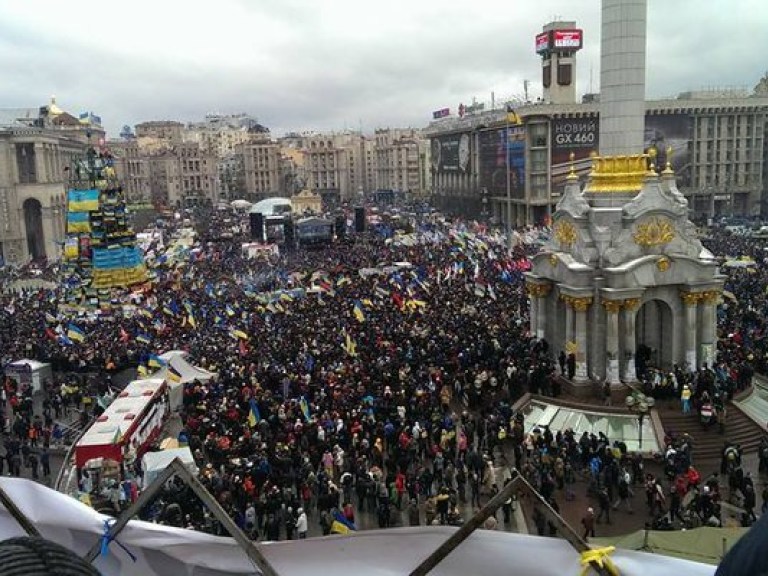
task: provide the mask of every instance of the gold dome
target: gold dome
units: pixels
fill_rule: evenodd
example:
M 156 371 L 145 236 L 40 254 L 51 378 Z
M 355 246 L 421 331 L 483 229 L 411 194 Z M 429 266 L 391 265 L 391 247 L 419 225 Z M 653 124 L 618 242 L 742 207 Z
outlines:
M 48 109 L 49 116 L 57 116 L 62 114 L 65 112 L 57 106 L 56 101 L 56 97 L 51 95 L 51 100 Z

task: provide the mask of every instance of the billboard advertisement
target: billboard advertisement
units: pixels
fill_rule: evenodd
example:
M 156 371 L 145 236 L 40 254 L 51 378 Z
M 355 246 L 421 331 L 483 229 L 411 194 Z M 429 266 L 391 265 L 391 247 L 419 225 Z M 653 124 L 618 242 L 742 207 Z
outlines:
M 550 48 L 550 32 L 547 31 L 536 35 L 535 40 L 535 50 L 537 54 L 542 54 L 547 52 Z
M 646 153 L 656 153 L 654 162 L 659 172 L 665 168 L 668 160 L 668 154 L 671 153 L 671 165 L 675 173 L 678 187 L 686 188 L 691 186 L 691 157 L 693 122 L 691 117 L 687 114 L 670 114 L 658 115 L 654 114 L 645 116 L 645 139 L 644 148 Z
M 436 171 L 469 173 L 470 169 L 471 149 L 471 140 L 469 134 L 463 133 L 432 138 L 431 143 L 431 154 L 432 166 Z
M 658 171 L 664 170 L 670 151 L 672 156 L 671 165 L 676 174 L 678 187 L 685 188 L 691 186 L 691 157 L 693 124 L 692 119 L 688 114 L 655 114 L 645 116 L 645 133 L 644 152 L 649 153 L 653 150 L 655 154 L 655 163 Z M 560 193 L 570 169 L 570 154 L 574 152 L 574 169 L 580 177 L 587 174 L 591 166 L 590 153 L 599 151 L 599 118 L 577 118 L 569 119 L 561 118 L 553 120 L 551 125 L 552 157 L 552 190 L 554 194 Z
M 444 109 L 437 110 L 433 112 L 433 119 L 439 119 L 447 117 L 450 115 L 450 109 L 448 108 L 442 108 Z
M 490 196 L 506 197 L 507 178 L 506 174 L 507 162 L 505 158 L 506 139 L 504 129 L 496 129 L 492 130 L 485 130 L 478 133 L 478 176 L 480 189 L 485 188 Z
M 510 197 L 516 199 L 523 199 L 525 195 L 525 128 L 520 126 L 482 131 L 478 134 L 478 174 L 480 189 L 487 189 L 489 196 L 506 197 L 508 182 L 510 191 Z M 509 167 L 509 180 L 507 176 L 507 167 Z M 509 152 L 505 159 L 505 150 Z
M 566 30 L 554 30 L 552 33 L 552 49 L 567 51 L 582 49 L 583 37 L 582 30 L 578 29 L 570 29 Z
M 525 128 L 522 126 L 513 126 L 507 128 L 507 145 L 509 165 L 510 193 L 510 197 L 514 199 L 525 199 Z
M 591 167 L 591 154 L 598 151 L 599 139 L 599 123 L 597 118 L 557 118 L 551 122 L 551 131 L 552 153 L 551 159 L 552 169 L 552 192 L 556 194 L 561 193 L 566 177 L 570 171 L 571 160 L 569 155 L 574 154 L 574 169 L 579 176 L 586 175 Z

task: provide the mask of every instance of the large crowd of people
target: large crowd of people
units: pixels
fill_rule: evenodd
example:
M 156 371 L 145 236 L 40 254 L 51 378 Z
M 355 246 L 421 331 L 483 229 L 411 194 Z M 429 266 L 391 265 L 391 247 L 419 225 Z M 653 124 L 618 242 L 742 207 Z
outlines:
M 145 370 L 152 356 L 170 350 L 185 350 L 189 361 L 219 375 L 209 382 L 193 381 L 184 385 L 180 440 L 189 445 L 208 489 L 244 530 L 261 539 L 303 538 L 313 523 L 323 535 L 354 523 L 362 513 L 373 516 L 379 526 L 462 522 L 462 511 L 476 509 L 502 487 L 513 464 L 554 507 L 575 497 L 574 483 L 582 480 L 595 507 L 582 519 L 586 533 L 620 506 L 633 513 L 633 493 L 645 489 L 650 517 L 684 520 L 675 502 L 699 483 L 685 438 L 670 438 L 664 457 L 668 474 L 646 475 L 642 459 L 619 441 L 562 430 L 536 429 L 528 435 L 511 405 L 526 391 L 558 394 L 556 353 L 530 335 L 523 273 L 543 231 L 521 230 L 511 248 L 506 238 L 476 225 L 430 221 L 406 235 L 368 233 L 355 241 L 250 258 L 241 249 L 242 236 L 208 239 L 187 246 L 153 243 L 146 248 L 153 283 L 126 295 L 129 305 L 106 306 L 97 314 L 84 309 L 90 298 L 71 299 L 63 282 L 56 288 L 0 295 L 0 347 L 5 361 L 32 356 L 52 362 L 58 373 L 49 390 L 51 410 L 64 404 L 63 391 L 82 409 L 82 397 L 98 398 L 110 389 L 110 380 L 68 376 L 71 372 L 111 374 L 129 366 Z M 760 246 L 714 232 L 706 243 L 715 254 L 753 257 L 755 266 L 726 268 L 728 297 L 718 312 L 718 365 L 698 374 L 683 365 L 666 374 L 646 366 L 646 393 L 677 398 L 690 386 L 695 401 L 724 401 L 768 363 L 766 282 L 768 273 Z M 145 516 L 160 522 L 217 532 L 223 529 L 185 486 L 173 481 Z M 215 211 L 203 214 L 210 230 L 235 214 Z M 539 533 L 555 533 L 538 508 L 532 514 Z M 711 497 L 700 497 L 700 517 L 707 521 Z M 85 336 L 76 342 L 66 335 L 74 322 Z M 11 282 L 24 272 L 6 270 L 3 282 Z M 510 521 L 511 500 L 502 509 L 504 523 Z M 97 411 L 102 403 L 91 400 L 84 413 Z M 52 277 L 53 265 L 39 273 Z

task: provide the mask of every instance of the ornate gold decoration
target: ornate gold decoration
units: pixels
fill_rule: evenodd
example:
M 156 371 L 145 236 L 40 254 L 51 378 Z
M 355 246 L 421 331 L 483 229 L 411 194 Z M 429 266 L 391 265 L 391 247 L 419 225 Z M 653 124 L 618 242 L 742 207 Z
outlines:
M 603 193 L 633 193 L 641 190 L 647 172 L 647 155 L 620 156 L 594 156 L 589 181 L 584 192 Z
M 672 168 L 673 148 L 669 145 L 666 150 L 666 163 L 664 171 L 663 169 L 663 174 L 675 174 Z
M 656 263 L 656 265 L 659 271 L 664 272 L 665 272 L 669 269 L 671 265 L 671 261 L 666 257 L 662 256 Z
M 622 300 L 602 300 L 602 304 L 608 313 L 618 313 L 622 307 Z
M 719 300 L 721 296 L 721 292 L 717 291 L 705 291 L 700 294 L 701 301 L 706 304 L 716 304 Z
M 578 234 L 575 226 L 569 220 L 559 220 L 554 227 L 554 236 L 561 246 L 562 247 L 569 248 L 576 242 Z
M 702 297 L 702 293 L 686 292 L 681 292 L 680 296 L 682 300 L 686 306 L 695 306 Z
M 568 355 L 572 354 L 576 354 L 578 351 L 578 346 L 576 342 L 574 341 L 568 341 L 565 346 L 565 350 Z
M 641 302 L 641 298 L 631 298 L 623 300 L 623 306 L 625 310 L 630 311 L 637 310 L 640 306 Z
M 578 177 L 575 171 L 575 153 L 571 152 L 569 155 L 569 173 L 567 179 L 571 180 L 578 179 Z
M 526 286 L 529 296 L 539 298 L 546 297 L 550 293 L 551 289 L 551 284 L 544 283 L 546 284 L 527 283 Z
M 570 303 L 574 310 L 578 312 L 583 312 L 587 310 L 592 303 L 592 297 L 583 297 L 579 298 L 575 297 L 571 299 Z
M 557 266 L 558 262 L 558 257 L 553 252 L 549 257 L 549 262 L 550 264 L 553 268 Z
M 640 246 L 648 247 L 667 244 L 675 238 L 675 232 L 673 223 L 669 219 L 662 217 L 655 217 L 637 225 L 633 238 L 635 243 Z

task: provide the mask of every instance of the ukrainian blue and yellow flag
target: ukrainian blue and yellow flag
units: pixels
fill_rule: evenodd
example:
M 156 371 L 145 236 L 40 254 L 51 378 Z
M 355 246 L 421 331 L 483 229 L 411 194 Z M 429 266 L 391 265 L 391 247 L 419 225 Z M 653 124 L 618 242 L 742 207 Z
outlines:
M 362 303 L 358 300 L 356 300 L 353 307 L 353 313 L 358 322 L 362 323 L 365 322 L 366 318 L 363 308 Z
M 87 212 L 99 210 L 99 205 L 100 193 L 98 189 L 94 189 L 90 190 L 68 190 L 68 212 Z
M 337 510 L 333 516 L 333 521 L 331 527 L 331 534 L 348 534 L 352 532 L 356 531 L 356 527 L 354 523 L 346 519 L 341 512 Z
M 167 373 L 168 379 L 172 381 L 177 383 L 181 381 L 182 377 L 181 373 L 177 370 L 171 365 L 169 365 Z
M 158 356 L 153 354 L 149 356 L 148 365 L 149 367 L 154 368 L 160 368 L 164 365 L 164 361 Z
M 261 418 L 258 406 L 254 399 L 250 399 L 249 406 L 248 422 L 250 427 L 256 426 L 261 420 Z
M 81 342 L 85 341 L 86 336 L 83 330 L 74 324 L 70 323 L 67 328 L 67 337 L 71 340 L 77 342 Z
M 356 357 L 357 355 L 356 348 L 357 350 L 357 345 L 355 341 L 351 337 L 348 333 L 345 332 L 345 342 L 343 346 L 344 350 L 351 357 Z
M 310 421 L 311 417 L 308 403 L 305 397 L 301 396 L 299 403 L 300 408 L 305 419 L 308 423 Z
M 67 233 L 86 233 L 91 232 L 90 216 L 88 212 L 69 212 L 67 218 Z
M 151 337 L 144 333 L 138 333 L 135 339 L 139 344 L 149 345 L 151 341 Z

